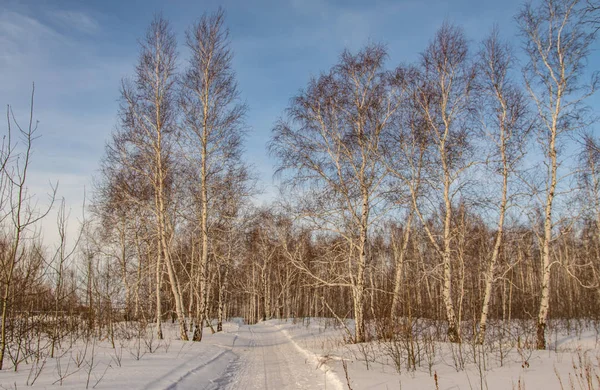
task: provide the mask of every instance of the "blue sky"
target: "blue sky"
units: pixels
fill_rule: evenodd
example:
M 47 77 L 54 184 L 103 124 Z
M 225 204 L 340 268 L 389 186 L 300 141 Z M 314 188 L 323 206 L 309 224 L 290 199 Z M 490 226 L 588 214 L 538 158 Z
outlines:
M 442 22 L 446 20 L 462 26 L 475 45 L 497 23 L 506 38 L 514 38 L 516 45 L 514 16 L 521 4 L 521 0 L 493 1 L 462 0 L 454 1 L 335 1 L 313 0 L 252 1 L 152 0 L 144 1 L 0 0 L 0 103 L 12 105 L 18 118 L 26 119 L 32 82 L 36 83 L 35 116 L 40 122 L 40 138 L 35 148 L 31 179 L 31 190 L 43 197 L 50 181 L 59 181 L 59 193 L 78 216 L 85 186 L 89 190 L 106 142 L 115 125 L 120 80 L 132 74 L 138 51 L 137 40 L 142 37 L 154 14 L 160 11 L 170 21 L 180 43 L 180 63 L 186 56 L 183 44 L 184 30 L 205 12 L 211 12 L 221 6 L 225 9 L 235 55 L 234 64 L 242 97 L 250 107 L 247 120 L 250 130 L 246 145 L 248 161 L 253 164 L 268 195 L 274 193 L 272 175 L 274 162 L 268 157 L 265 147 L 273 124 L 282 113 L 291 97 L 307 83 L 308 79 L 333 66 L 344 47 L 355 51 L 370 41 L 387 44 L 389 55 L 388 66 L 415 61 Z

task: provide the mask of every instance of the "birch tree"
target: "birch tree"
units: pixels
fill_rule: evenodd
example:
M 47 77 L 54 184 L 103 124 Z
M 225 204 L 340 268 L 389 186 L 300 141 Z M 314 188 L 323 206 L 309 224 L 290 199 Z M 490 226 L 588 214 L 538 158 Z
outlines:
M 229 31 L 224 27 L 225 13 L 221 9 L 214 14 L 204 16 L 187 31 L 186 45 L 191 53 L 183 81 L 181 103 L 184 115 L 183 129 L 193 154 L 197 159 L 193 163 L 193 177 L 197 187 L 195 192 L 197 199 L 197 212 L 199 216 L 199 229 L 201 237 L 201 248 L 198 261 L 197 287 L 199 295 L 199 303 L 193 339 L 200 342 L 202 336 L 202 324 L 207 318 L 209 283 L 211 229 L 209 223 L 211 212 L 211 200 L 219 190 L 219 183 L 227 174 L 228 170 L 235 170 L 242 166 L 241 158 L 244 129 L 243 119 L 246 109 L 245 105 L 240 103 L 239 94 L 232 65 L 233 54 L 230 47 Z
M 551 290 L 551 271 L 554 264 L 552 260 L 552 242 L 557 239 L 556 224 L 556 206 L 557 196 L 562 190 L 570 174 L 565 158 L 561 153 L 567 145 L 569 135 L 585 126 L 584 100 L 594 92 L 597 83 L 596 76 L 587 84 L 582 81 L 588 56 L 595 38 L 595 32 L 588 29 L 582 9 L 584 5 L 581 0 L 544 0 L 537 5 L 527 4 L 518 15 L 519 26 L 525 41 L 524 46 L 528 59 L 524 72 L 525 83 L 532 102 L 536 108 L 539 125 L 537 131 L 537 138 L 543 158 L 543 169 L 544 181 L 540 188 L 533 188 L 536 201 L 543 210 L 541 223 L 543 231 L 538 235 L 541 249 L 541 267 L 542 271 L 539 304 L 537 319 L 537 349 L 546 349 L 545 333 L 548 316 Z
M 584 224 L 589 227 L 592 244 L 590 246 L 588 253 L 591 257 L 590 261 L 596 285 L 596 291 L 600 298 L 600 141 L 591 134 L 588 134 L 583 138 L 584 144 L 579 156 L 579 164 L 580 168 L 578 178 L 581 189 L 580 197 L 582 210 L 584 217 Z
M 397 80 L 402 85 L 397 85 L 399 91 L 403 91 L 398 95 L 400 107 L 396 115 L 394 126 L 390 126 L 383 148 L 384 155 L 383 160 L 391 176 L 395 179 L 393 187 L 395 191 L 394 200 L 405 213 L 400 236 L 397 228 L 392 228 L 391 245 L 395 268 L 390 316 L 393 321 L 399 308 L 402 276 L 407 255 L 407 250 L 411 237 L 415 215 L 415 205 L 412 200 L 414 194 L 415 199 L 419 198 L 422 175 L 428 143 L 423 127 L 425 123 L 422 112 L 419 108 L 418 90 L 415 86 L 416 68 L 407 68 L 402 71 L 403 77 Z
M 355 55 L 345 52 L 341 55 L 340 62 L 327 73 L 310 81 L 306 89 L 293 99 L 288 111 L 287 120 L 281 120 L 274 129 L 270 149 L 279 161 L 279 171 L 291 173 L 286 180 L 291 189 L 304 191 L 295 212 L 317 231 L 326 231 L 345 240 L 347 247 L 346 270 L 347 282 L 333 285 L 349 287 L 352 295 L 355 328 L 354 341 L 358 343 L 366 340 L 364 308 L 366 301 L 366 272 L 368 259 L 369 237 L 374 226 L 387 209 L 386 189 L 387 171 L 378 158 L 381 152 L 382 131 L 390 124 L 392 116 L 399 104 L 392 86 L 394 75 L 383 68 L 386 52 L 381 46 L 371 44 Z
M 479 343 L 484 342 L 490 303 L 497 264 L 499 258 L 504 237 L 504 228 L 507 211 L 514 201 L 514 191 L 509 188 L 519 163 L 524 155 L 523 147 L 525 146 L 526 136 L 530 129 L 532 123 L 528 120 L 527 105 L 523 92 L 511 77 L 510 73 L 513 69 L 513 58 L 512 51 L 509 45 L 500 41 L 498 31 L 494 30 L 490 36 L 482 42 L 479 54 L 479 64 L 481 79 L 482 100 L 479 106 L 483 129 L 484 139 L 490 148 L 487 164 L 493 177 L 497 176 L 500 182 L 499 198 L 491 199 L 497 209 L 496 229 L 491 252 L 487 259 L 487 267 L 484 277 L 484 294 L 479 323 Z
M 130 82 L 124 81 L 121 93 L 121 110 L 122 124 L 119 138 L 114 146 L 118 149 L 117 154 L 125 159 L 123 164 L 129 168 L 137 171 L 146 178 L 151 195 L 152 202 L 148 205 L 153 215 L 155 226 L 155 237 L 157 249 L 155 272 L 156 324 L 158 337 L 162 338 L 162 308 L 161 290 L 163 269 L 166 269 L 175 304 L 175 310 L 179 323 L 180 339 L 187 340 L 187 331 L 184 313 L 182 291 L 175 270 L 172 254 L 172 245 L 175 223 L 173 209 L 173 187 L 174 163 L 172 157 L 173 138 L 176 130 L 176 109 L 175 88 L 177 80 L 176 73 L 176 46 L 175 37 L 167 21 L 158 15 L 150 25 L 144 40 L 140 42 L 141 49 L 134 80 Z
M 416 80 L 417 106 L 424 120 L 423 131 L 429 145 L 426 158 L 428 163 L 423 173 L 427 187 L 422 190 L 427 193 L 419 199 L 416 188 L 411 188 L 411 195 L 416 214 L 422 223 L 428 238 L 441 260 L 442 272 L 442 299 L 445 309 L 448 326 L 448 337 L 451 342 L 460 342 L 460 326 L 453 301 L 452 284 L 452 269 L 455 262 L 453 246 L 455 235 L 452 230 L 453 208 L 461 192 L 462 178 L 473 163 L 471 152 L 472 129 L 469 123 L 469 115 L 472 108 L 472 94 L 474 89 L 476 70 L 469 54 L 467 42 L 462 29 L 445 23 L 439 30 L 421 57 L 419 69 L 420 73 Z M 442 229 L 441 240 L 426 219 L 432 217 L 439 220 Z
M 583 210 L 588 218 L 594 222 L 596 230 L 596 245 L 600 245 L 600 141 L 591 135 L 585 135 L 583 149 L 580 153 L 580 169 L 578 177 L 580 185 L 582 189 Z

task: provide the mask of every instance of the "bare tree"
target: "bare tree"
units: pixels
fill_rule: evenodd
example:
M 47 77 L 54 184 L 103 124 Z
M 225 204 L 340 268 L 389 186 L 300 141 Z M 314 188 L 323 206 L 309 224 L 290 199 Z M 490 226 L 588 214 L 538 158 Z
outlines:
M 10 244 L 7 250 L 3 251 L 0 257 L 0 284 L 2 288 L 1 318 L 0 331 L 0 369 L 2 369 L 3 361 L 7 345 L 7 322 L 12 294 L 14 272 L 18 264 L 25 258 L 26 252 L 23 246 L 23 239 L 32 237 L 35 233 L 34 226 L 48 214 L 53 204 L 56 192 L 56 186 L 52 190 L 50 205 L 45 209 L 37 209 L 32 201 L 32 194 L 28 192 L 27 181 L 30 167 L 33 144 L 37 136 L 37 123 L 33 120 L 35 87 L 32 91 L 28 127 L 22 127 L 18 124 L 10 106 L 7 107 L 7 135 L 3 140 L 0 150 L 0 223 Z M 12 124 L 18 128 L 18 139 L 15 143 L 11 137 L 12 132 Z
M 500 256 L 504 235 L 504 229 L 506 214 L 514 199 L 514 192 L 509 189 L 515 171 L 524 154 L 523 149 L 531 124 L 527 117 L 527 107 L 524 94 L 510 76 L 513 64 L 513 57 L 511 47 L 500 41 L 498 32 L 495 28 L 491 35 L 483 41 L 479 55 L 482 99 L 479 107 L 483 126 L 484 136 L 490 146 L 490 153 L 487 163 L 492 174 L 496 174 L 501 182 L 499 199 L 492 200 L 497 204 L 497 219 L 495 236 L 491 252 L 487 261 L 487 269 L 485 275 L 485 288 L 479 324 L 479 343 L 484 342 L 493 284 L 496 277 L 496 265 Z
M 398 91 L 403 91 L 397 95 L 400 107 L 395 116 L 394 125 L 390 127 L 383 146 L 383 160 L 391 176 L 395 179 L 394 183 L 395 193 L 393 200 L 406 214 L 400 231 L 392 227 L 391 244 L 395 267 L 392 298 L 390 309 L 391 320 L 393 320 L 399 308 L 402 278 L 407 254 L 407 250 L 411 237 L 415 215 L 415 204 L 412 197 L 419 198 L 422 175 L 425 161 L 424 157 L 429 145 L 423 129 L 425 121 L 419 106 L 419 94 L 416 82 L 418 71 L 412 67 L 401 70 L 403 76 L 396 79 Z
M 366 340 L 364 309 L 366 302 L 366 274 L 370 233 L 388 208 L 386 196 L 387 171 L 378 157 L 381 153 L 382 131 L 390 124 L 393 114 L 399 105 L 392 82 L 395 75 L 382 70 L 386 53 L 382 46 L 370 45 L 354 56 L 344 51 L 338 65 L 334 66 L 330 72 L 310 81 L 307 89 L 294 98 L 288 111 L 288 121 L 281 121 L 276 125 L 269 150 L 280 160 L 279 172 L 290 172 L 287 182 L 293 189 L 302 189 L 306 183 L 304 195 L 297 204 L 297 213 L 316 230 L 327 231 L 344 239 L 347 245 L 347 282 L 342 284 L 351 289 L 356 327 L 354 342 L 362 342 Z
M 210 289 L 209 260 L 211 233 L 209 221 L 213 205 L 210 198 L 216 198 L 218 192 L 225 190 L 219 186 L 228 174 L 242 167 L 241 158 L 244 129 L 243 117 L 246 110 L 246 106 L 240 103 L 235 74 L 231 67 L 233 53 L 230 48 L 229 32 L 224 26 L 225 12 L 221 9 L 212 15 L 203 15 L 201 19 L 188 30 L 186 44 L 190 50 L 191 55 L 183 82 L 181 104 L 184 114 L 183 130 L 191 150 L 188 158 L 192 161 L 191 174 L 195 188 L 193 192 L 196 200 L 201 240 L 197 278 L 197 289 L 199 293 L 199 308 L 197 312 L 193 340 L 201 341 L 203 321 L 208 319 L 207 311 L 209 306 L 208 295 Z M 243 174 L 236 177 L 230 176 L 228 180 L 246 180 Z
M 82 235 L 85 227 L 83 222 L 75 239 L 69 248 L 68 236 L 67 233 L 69 214 L 65 209 L 65 201 L 63 197 L 60 203 L 58 210 L 56 225 L 59 237 L 60 238 L 49 266 L 55 274 L 54 299 L 54 328 L 51 332 L 51 336 L 50 357 L 54 358 L 56 344 L 60 342 L 63 332 L 67 332 L 69 329 L 60 329 L 65 327 L 63 321 L 63 315 L 69 304 L 73 302 L 73 291 L 69 291 L 67 287 L 67 278 L 68 272 L 73 262 Z
M 600 141 L 591 134 L 584 135 L 584 145 L 579 157 L 579 168 L 578 181 L 581 187 L 581 202 L 582 212 L 585 220 L 589 221 L 591 228 L 592 243 L 591 248 L 593 273 L 596 279 L 597 291 L 600 296 Z
M 158 15 L 150 25 L 145 38 L 140 44 L 141 48 L 139 62 L 136 68 L 136 76 L 134 82 L 124 82 L 121 94 L 122 129 L 113 146 L 118 149 L 117 155 L 124 158 L 123 165 L 141 174 L 147 180 L 145 190 L 150 189 L 153 202 L 147 205 L 152 211 L 156 226 L 156 242 L 158 250 L 156 262 L 156 320 L 158 337 L 162 338 L 161 290 L 163 267 L 166 268 L 175 304 L 175 309 L 179 323 L 181 340 L 188 340 L 181 288 L 172 257 L 172 242 L 175 225 L 173 207 L 173 187 L 174 163 L 172 159 L 173 136 L 176 129 L 176 102 L 175 98 L 176 72 L 176 44 L 174 35 L 167 21 Z
M 545 332 L 549 309 L 551 284 L 552 254 L 552 243 L 556 238 L 556 211 L 555 204 L 557 193 L 568 174 L 564 165 L 565 161 L 559 153 L 568 141 L 568 135 L 586 125 L 582 103 L 595 91 L 597 80 L 595 76 L 588 86 L 581 82 L 586 63 L 595 35 L 585 23 L 585 16 L 582 10 L 583 2 L 579 0 L 544 0 L 537 7 L 527 3 L 518 16 L 518 21 L 525 40 L 525 50 L 528 56 L 528 62 L 524 69 L 525 82 L 533 103 L 537 109 L 539 124 L 537 136 L 544 159 L 544 182 L 541 189 L 536 189 L 536 198 L 543 210 L 543 232 L 539 235 L 540 239 L 542 272 L 539 308 L 537 318 L 537 349 L 546 349 Z
M 469 115 L 472 108 L 472 99 L 476 70 L 469 56 L 467 42 L 461 29 L 445 23 L 438 31 L 433 40 L 422 55 L 420 67 L 420 74 L 416 82 L 418 107 L 424 120 L 423 130 L 429 146 L 427 153 L 428 164 L 423 173 L 427 187 L 422 190 L 428 194 L 418 199 L 416 188 L 412 188 L 411 192 L 416 214 L 422 222 L 430 242 L 440 256 L 443 273 L 442 297 L 448 323 L 448 337 L 451 342 L 460 342 L 460 326 L 455 310 L 452 289 L 452 270 L 454 259 L 453 242 L 455 238 L 452 229 L 454 204 L 461 192 L 462 184 L 461 179 L 474 162 L 470 157 L 472 130 L 469 125 Z M 426 219 L 429 217 L 439 218 L 442 227 L 441 242 Z

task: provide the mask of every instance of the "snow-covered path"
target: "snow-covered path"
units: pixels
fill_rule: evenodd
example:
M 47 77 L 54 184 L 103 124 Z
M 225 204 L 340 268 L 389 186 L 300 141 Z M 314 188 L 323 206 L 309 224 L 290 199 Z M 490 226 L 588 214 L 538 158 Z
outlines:
M 282 330 L 272 324 L 261 323 L 256 325 L 240 327 L 232 346 L 222 346 L 223 352 L 219 354 L 208 364 L 204 363 L 190 371 L 177 382 L 167 388 L 171 390 L 204 389 L 266 389 L 335 389 L 339 387 L 337 381 L 327 376 L 325 372 L 317 368 L 316 362 L 305 355 Z

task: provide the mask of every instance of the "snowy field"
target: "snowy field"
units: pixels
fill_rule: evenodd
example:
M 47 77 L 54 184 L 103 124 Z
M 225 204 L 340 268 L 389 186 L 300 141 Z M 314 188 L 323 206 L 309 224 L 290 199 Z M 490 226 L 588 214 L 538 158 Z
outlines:
M 27 359 L 20 363 L 17 371 L 8 369 L 0 372 L 0 389 L 32 388 L 101 389 L 388 389 L 600 389 L 600 345 L 597 331 L 591 323 L 573 322 L 553 327 L 551 351 L 535 351 L 525 335 L 518 334 L 514 342 L 497 342 L 482 346 L 465 342 L 461 345 L 437 342 L 422 331 L 423 336 L 393 341 L 377 341 L 356 345 L 345 343 L 346 331 L 330 319 L 306 319 L 293 321 L 272 320 L 249 326 L 240 321 L 227 323 L 221 333 L 213 334 L 207 329 L 201 343 L 176 341 L 177 328 L 165 323 L 165 340 L 160 341 L 152 337 L 152 332 L 140 335 L 117 329 L 114 348 L 110 340 L 63 342 L 55 358 Z M 513 337 L 519 330 L 519 325 L 510 330 Z
M 361 389 L 584 389 L 600 389 L 600 342 L 597 329 L 592 324 L 572 321 L 568 324 L 557 324 L 550 351 L 538 351 L 533 348 L 534 343 L 523 332 L 522 326 L 515 324 L 511 331 L 517 342 L 506 340 L 502 343 L 496 342 L 482 346 L 475 343 L 456 344 L 436 342 L 425 336 L 428 332 L 421 330 L 424 336 L 417 340 L 381 341 L 356 345 L 343 343 L 344 331 L 334 328 L 332 320 L 314 320 L 296 324 L 271 322 L 281 329 L 301 348 L 312 352 L 336 374 L 344 384 L 344 388 Z M 409 369 L 407 351 L 412 346 L 414 361 Z

